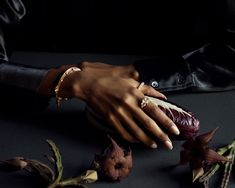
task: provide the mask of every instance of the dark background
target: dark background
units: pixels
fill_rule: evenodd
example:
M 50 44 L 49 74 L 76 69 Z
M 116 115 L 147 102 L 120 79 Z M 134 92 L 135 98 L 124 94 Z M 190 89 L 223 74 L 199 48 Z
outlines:
M 23 0 L 27 13 L 19 25 L 13 27 L 7 33 L 10 43 L 14 50 L 49 51 L 71 52 L 106 53 L 145 54 L 153 54 L 157 55 L 162 54 L 183 54 L 209 42 L 223 40 L 224 36 L 224 30 L 226 23 L 226 11 L 225 2 L 217 0 L 209 0 L 205 1 L 201 0 L 187 0 L 175 1 L 171 0 L 161 1 L 154 1 L 106 0 L 102 1 L 92 0 L 49 0 Z

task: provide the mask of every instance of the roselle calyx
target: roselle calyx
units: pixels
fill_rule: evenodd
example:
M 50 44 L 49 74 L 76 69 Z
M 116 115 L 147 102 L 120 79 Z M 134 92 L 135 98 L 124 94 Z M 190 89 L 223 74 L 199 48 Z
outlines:
M 127 176 L 128 176 L 132 168 L 132 153 L 129 147 L 126 149 L 121 147 L 110 137 L 109 137 L 111 141 L 111 145 L 106 148 L 101 154 L 97 154 L 93 162 L 93 168 L 97 171 L 99 176 L 104 179 L 112 181 L 120 181 Z

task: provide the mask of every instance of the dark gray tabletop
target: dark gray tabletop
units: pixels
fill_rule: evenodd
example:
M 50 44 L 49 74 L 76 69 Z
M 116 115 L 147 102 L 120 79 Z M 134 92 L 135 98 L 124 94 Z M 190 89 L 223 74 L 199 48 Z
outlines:
M 0 160 L 10 158 L 16 156 L 22 156 L 29 158 L 39 159 L 45 161 L 43 155 L 51 153 L 50 152 L 45 140 L 49 138 L 56 142 L 60 149 L 63 157 L 64 171 L 64 175 L 67 177 L 78 175 L 85 169 L 89 167 L 95 153 L 99 152 L 104 146 L 106 139 L 104 135 L 92 127 L 87 120 L 83 111 L 84 107 L 83 103 L 77 100 L 73 100 L 63 103 L 61 111 L 56 111 L 54 100 L 51 100 L 48 109 L 41 113 L 36 115 L 0 115 Z M 194 185 L 190 184 L 191 176 L 190 171 L 188 166 L 183 166 L 176 168 L 172 168 L 178 161 L 182 142 L 174 142 L 174 151 L 168 151 L 161 147 L 156 150 L 148 149 L 140 145 L 132 145 L 134 163 L 132 172 L 129 177 L 125 179 L 120 183 L 112 183 L 98 182 L 88 186 L 91 188 L 120 188 L 118 187 L 127 188 L 155 188 L 181 188 L 200 187 L 198 184 Z M 201 132 L 207 131 L 216 127 L 220 127 L 211 144 L 214 148 L 231 142 L 235 137 L 235 91 L 198 94 L 184 94 L 167 96 L 170 100 L 181 105 L 194 112 L 201 122 Z M 93 60 L 104 61 L 108 63 L 121 64 L 131 63 L 133 60 L 146 57 L 107 55 L 71 54 L 26 53 L 24 52 L 19 52 L 12 55 L 12 60 L 32 64 L 46 66 L 52 66 L 68 63 L 76 63 L 85 60 Z M 40 187 L 35 179 L 21 173 L 6 173 L 0 172 L 0 188 L 25 188 Z M 229 186 L 230 188 L 235 187 L 235 176 L 233 171 Z

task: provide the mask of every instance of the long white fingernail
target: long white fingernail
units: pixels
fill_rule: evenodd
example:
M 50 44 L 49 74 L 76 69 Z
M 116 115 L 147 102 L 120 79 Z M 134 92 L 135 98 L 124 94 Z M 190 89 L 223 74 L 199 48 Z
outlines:
M 174 134 L 179 135 L 180 133 L 179 129 L 174 125 L 170 127 L 170 129 Z
M 167 141 L 164 142 L 166 146 L 169 150 L 172 150 L 173 148 L 173 146 L 171 142 L 167 140 Z
M 153 143 L 150 147 L 154 149 L 156 149 L 157 148 L 157 144 L 155 143 Z

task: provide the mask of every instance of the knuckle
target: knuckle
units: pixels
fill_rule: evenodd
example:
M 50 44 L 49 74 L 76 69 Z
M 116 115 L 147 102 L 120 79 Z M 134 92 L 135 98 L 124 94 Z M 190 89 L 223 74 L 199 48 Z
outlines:
M 132 95 L 134 95 L 134 97 L 137 93 L 137 89 L 133 87 L 132 87 L 130 88 L 129 88 L 128 92 Z
M 80 64 L 81 69 L 84 69 L 88 67 L 89 63 L 90 62 L 85 61 Z
M 129 94 L 127 93 L 123 95 L 122 99 L 124 103 L 125 104 L 129 104 L 131 102 L 132 98 L 133 97 Z
M 136 70 L 134 70 L 133 73 L 132 73 L 135 78 L 139 78 L 139 72 Z
M 123 110 L 121 106 L 116 106 L 115 111 L 119 114 L 121 114 Z

